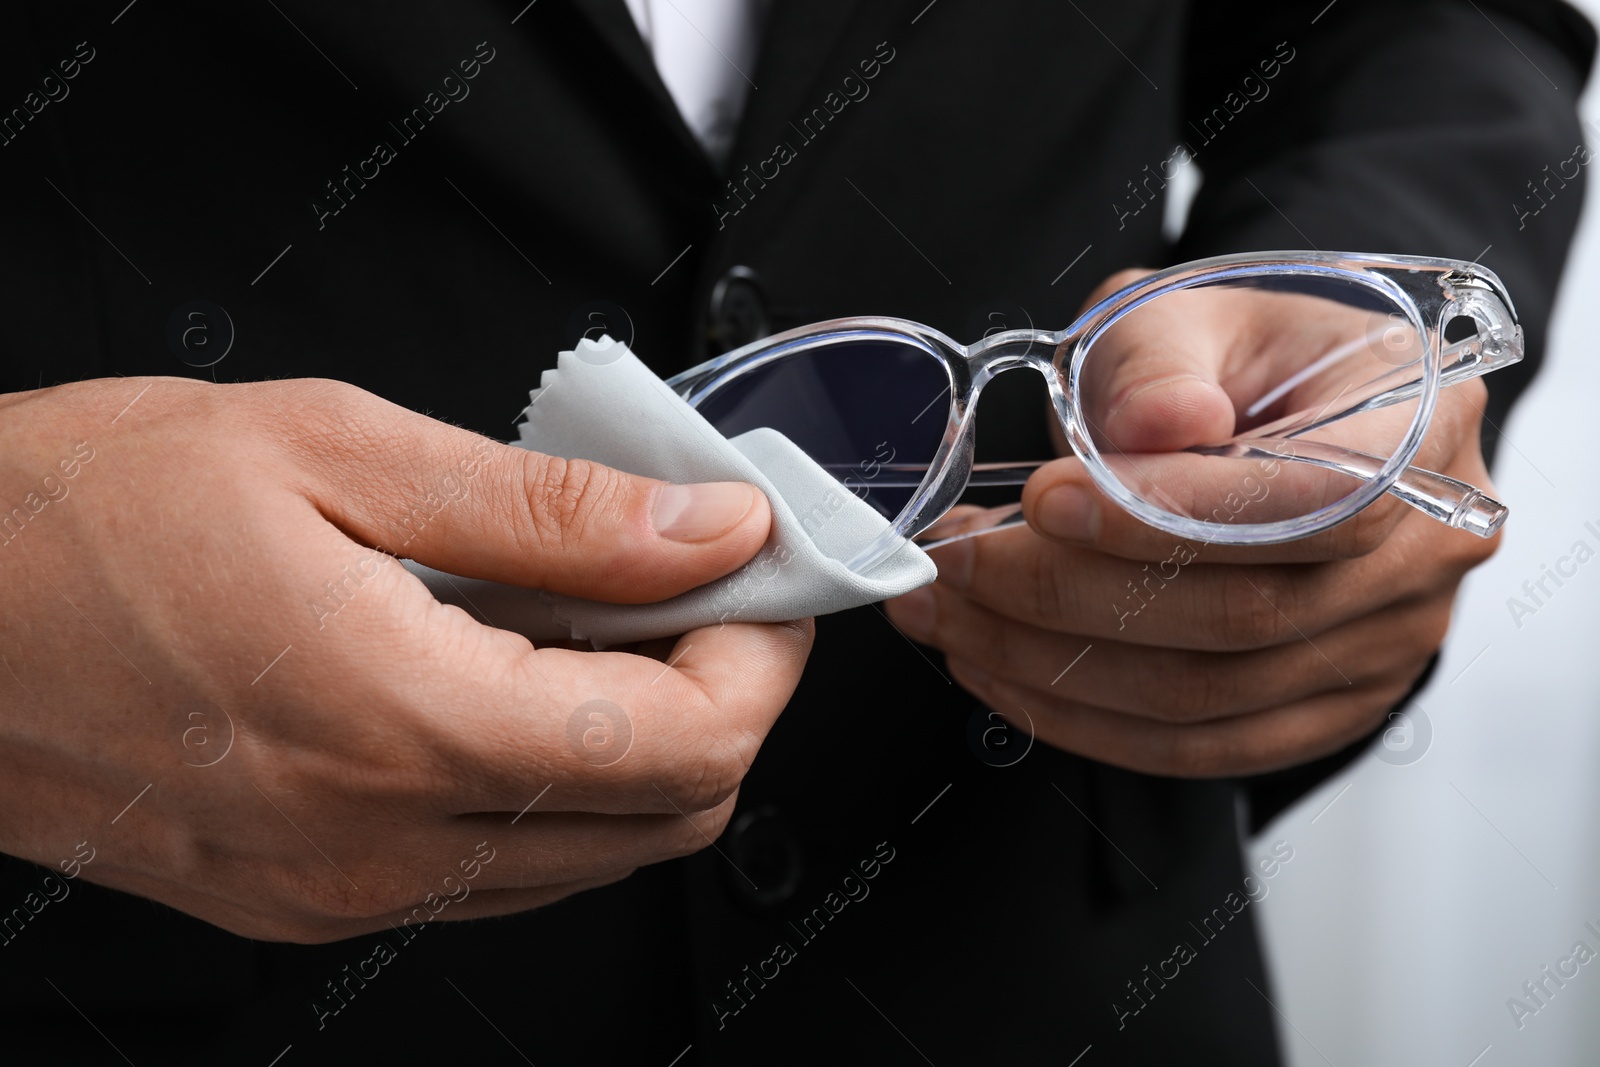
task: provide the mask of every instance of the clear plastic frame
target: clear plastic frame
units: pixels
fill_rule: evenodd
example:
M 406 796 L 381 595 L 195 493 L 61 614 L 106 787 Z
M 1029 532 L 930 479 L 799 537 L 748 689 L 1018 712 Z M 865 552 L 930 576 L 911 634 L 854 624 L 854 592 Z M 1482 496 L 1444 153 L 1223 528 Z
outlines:
M 902 318 L 858 317 L 818 323 L 777 334 L 688 370 L 667 383 L 726 434 L 766 425 L 781 431 L 887 516 L 892 527 L 849 565 L 862 569 L 897 549 L 904 539 L 924 539 L 972 486 L 1019 485 L 1044 461 L 975 465 L 976 410 L 984 385 L 1004 371 L 1031 367 L 1043 376 L 1066 441 L 1105 495 L 1147 524 L 1193 541 L 1242 545 L 1274 544 L 1310 536 L 1351 518 L 1388 493 L 1452 527 L 1492 537 L 1508 510 L 1473 486 L 1414 466 L 1441 388 L 1521 360 L 1524 340 L 1509 296 L 1495 274 L 1476 264 L 1431 258 L 1314 252 L 1264 252 L 1189 262 L 1150 275 L 1096 303 L 1060 332 L 1012 329 L 964 346 L 935 329 Z M 1139 378 L 1151 360 L 1193 364 L 1205 373 L 1170 375 L 1153 383 L 1171 394 L 1149 394 Z M 954 536 L 968 536 L 1019 521 L 1019 506 L 992 510 Z

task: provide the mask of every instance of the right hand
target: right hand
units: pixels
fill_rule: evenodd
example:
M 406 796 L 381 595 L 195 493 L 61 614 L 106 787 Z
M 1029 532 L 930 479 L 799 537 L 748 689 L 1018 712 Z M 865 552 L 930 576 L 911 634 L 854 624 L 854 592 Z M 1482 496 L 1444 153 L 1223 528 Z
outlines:
M 93 850 L 83 878 L 161 901 L 242 936 L 319 943 L 380 929 L 414 913 L 455 920 L 526 910 L 707 845 L 725 826 L 741 779 L 797 682 L 812 639 L 811 624 L 732 624 L 685 634 L 664 664 L 637 654 L 542 648 L 436 601 L 390 552 L 457 574 L 617 602 L 659 601 L 729 573 L 759 550 L 769 533 L 770 507 L 756 488 L 725 483 L 697 494 L 581 461 L 564 461 L 491 442 L 335 382 L 310 380 L 228 385 L 159 378 L 96 380 L 0 398 L 0 850 L 50 866 Z
M 1448 527 L 1387 496 L 1331 530 L 1274 545 L 1230 545 L 1183 538 L 1145 524 L 1101 492 L 1084 463 L 1074 455 L 1039 467 L 1022 492 L 1027 525 L 935 549 L 940 581 L 886 606 L 891 618 L 909 636 L 945 651 L 952 677 L 1016 727 L 1075 754 L 1152 776 L 1216 777 L 1267 773 L 1325 756 L 1374 732 L 1423 672 L 1443 641 L 1463 575 L 1493 553 L 1496 544 Z M 1097 340 L 1097 352 L 1119 354 L 1084 376 L 1086 419 L 1120 477 L 1158 489 L 1161 503 L 1193 516 L 1254 522 L 1300 516 L 1351 491 L 1351 481 L 1312 464 L 1215 461 L 1176 450 L 1225 441 L 1247 414 L 1235 410 L 1307 366 L 1308 358 L 1370 332 L 1372 314 L 1288 293 L 1235 289 L 1154 301 Z M 1417 464 L 1489 488 L 1480 442 L 1485 385 L 1468 380 L 1441 392 Z M 1394 369 L 1386 358 L 1356 356 L 1303 379 L 1282 407 L 1320 412 L 1375 373 Z M 1344 419 L 1313 438 L 1357 448 L 1400 439 L 1413 411 L 1399 403 Z M 1109 279 L 1090 300 L 1099 300 L 1142 276 L 1125 272 Z

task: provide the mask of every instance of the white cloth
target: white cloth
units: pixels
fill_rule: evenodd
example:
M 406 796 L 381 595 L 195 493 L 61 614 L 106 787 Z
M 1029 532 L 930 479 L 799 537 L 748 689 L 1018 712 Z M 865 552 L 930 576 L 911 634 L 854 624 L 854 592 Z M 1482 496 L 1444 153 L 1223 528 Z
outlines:
M 864 573 L 853 573 L 844 563 L 873 543 L 890 524 L 877 511 L 854 495 L 780 433 L 765 427 L 726 439 L 621 344 L 605 336 L 598 342 L 583 339 L 576 351 L 560 353 L 557 370 L 547 371 L 534 391 L 518 444 L 550 455 L 593 460 L 628 472 L 679 483 L 737 480 L 751 483 L 765 491 L 773 511 L 773 530 L 761 552 L 737 572 L 659 604 L 614 605 L 447 575 L 406 561 L 441 601 L 464 607 L 492 625 L 539 640 L 571 637 L 589 640 L 597 647 L 676 634 L 725 621 L 776 622 L 839 611 L 896 596 L 932 582 L 938 574 L 930 557 L 909 542 Z
M 749 92 L 754 88 L 755 65 L 769 0 L 627 0 L 627 5 L 653 57 L 658 72 L 688 126 L 713 160 L 725 164 Z

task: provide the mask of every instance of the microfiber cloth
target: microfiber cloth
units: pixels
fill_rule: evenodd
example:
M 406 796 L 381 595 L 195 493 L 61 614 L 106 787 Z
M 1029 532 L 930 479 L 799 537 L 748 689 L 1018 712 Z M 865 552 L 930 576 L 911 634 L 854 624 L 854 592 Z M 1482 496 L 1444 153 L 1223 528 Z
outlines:
M 631 473 L 677 483 L 744 481 L 765 491 L 774 516 L 766 546 L 749 562 L 728 576 L 665 601 L 641 605 L 617 605 L 449 575 L 406 561 L 407 568 L 422 578 L 439 600 L 461 606 L 492 625 L 538 640 L 577 638 L 598 647 L 673 635 L 720 622 L 777 622 L 840 611 L 894 597 L 932 582 L 938 574 L 933 561 L 910 541 L 862 574 L 844 565 L 878 538 L 890 523 L 778 432 L 764 427 L 726 439 L 621 343 L 606 336 L 559 354 L 557 369 L 545 372 L 530 401 L 517 445 L 551 455 L 591 460 Z

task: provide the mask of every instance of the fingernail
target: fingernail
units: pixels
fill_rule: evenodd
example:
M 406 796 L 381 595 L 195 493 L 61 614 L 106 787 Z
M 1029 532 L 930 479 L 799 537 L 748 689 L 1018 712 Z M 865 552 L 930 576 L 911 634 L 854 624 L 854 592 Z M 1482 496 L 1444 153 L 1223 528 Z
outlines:
M 1094 542 L 1100 530 L 1101 520 L 1099 503 L 1090 492 L 1077 485 L 1062 485 L 1048 491 L 1041 500 L 1035 517 L 1042 532 L 1049 536 L 1069 541 Z
M 1131 407 L 1136 399 L 1159 390 L 1167 390 L 1180 383 L 1198 382 L 1205 386 L 1211 384 L 1197 374 L 1185 372 L 1165 376 L 1142 382 L 1131 389 L 1105 415 L 1102 421 L 1107 427 L 1113 424 Z
M 930 588 L 920 588 L 888 602 L 888 610 L 896 626 L 909 636 L 919 638 L 929 636 L 933 631 L 936 618 L 936 597 Z
M 653 513 L 653 523 L 658 534 L 664 538 L 680 542 L 695 543 L 716 539 L 736 526 L 753 506 L 756 490 L 752 485 L 739 482 L 719 482 L 684 485 L 670 484 L 663 487 L 658 496 Z
M 1101 428 L 1110 441 L 1125 451 L 1166 451 L 1178 449 L 1216 435 L 1223 439 L 1231 435 L 1234 419 L 1232 400 L 1218 383 L 1198 374 L 1184 372 L 1138 383 L 1099 420 Z

